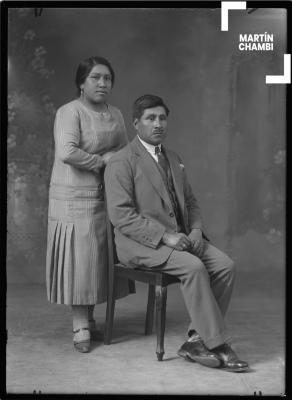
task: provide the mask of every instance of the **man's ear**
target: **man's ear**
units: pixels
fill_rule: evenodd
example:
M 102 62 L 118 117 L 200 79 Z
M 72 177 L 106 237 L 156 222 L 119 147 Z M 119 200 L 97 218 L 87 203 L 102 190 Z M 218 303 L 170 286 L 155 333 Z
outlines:
M 133 122 L 133 125 L 136 130 L 138 129 L 137 126 L 139 122 L 139 119 L 137 118 L 135 118 Z

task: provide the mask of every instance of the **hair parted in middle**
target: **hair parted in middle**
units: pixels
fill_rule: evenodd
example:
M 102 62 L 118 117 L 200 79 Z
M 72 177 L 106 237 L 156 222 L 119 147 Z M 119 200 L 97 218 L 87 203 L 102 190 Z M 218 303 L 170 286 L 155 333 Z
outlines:
M 75 82 L 77 89 L 77 94 L 80 95 L 80 85 L 84 83 L 89 74 L 95 65 L 102 65 L 107 66 L 109 70 L 111 75 L 112 88 L 113 87 L 115 79 L 115 74 L 113 69 L 109 61 L 106 59 L 102 57 L 98 56 L 93 56 L 83 60 L 79 65 L 76 72 Z
M 136 99 L 133 105 L 132 113 L 132 117 L 133 121 L 136 119 L 140 119 L 145 109 L 157 107 L 159 106 L 164 107 L 167 117 L 169 113 L 170 112 L 168 108 L 161 97 L 154 95 L 148 94 L 146 94 Z

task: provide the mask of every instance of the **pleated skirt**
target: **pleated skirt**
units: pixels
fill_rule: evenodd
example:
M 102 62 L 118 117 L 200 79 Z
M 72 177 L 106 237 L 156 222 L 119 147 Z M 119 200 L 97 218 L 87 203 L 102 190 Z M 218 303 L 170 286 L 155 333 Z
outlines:
M 106 221 L 106 210 L 103 189 L 65 187 L 53 184 L 50 188 L 49 200 L 47 246 L 46 267 L 46 280 L 48 300 L 53 303 L 72 305 L 82 305 L 97 304 L 105 302 L 107 298 L 108 282 L 108 263 Z M 116 298 L 120 298 L 134 292 L 133 288 L 127 279 L 120 279 L 117 284 Z

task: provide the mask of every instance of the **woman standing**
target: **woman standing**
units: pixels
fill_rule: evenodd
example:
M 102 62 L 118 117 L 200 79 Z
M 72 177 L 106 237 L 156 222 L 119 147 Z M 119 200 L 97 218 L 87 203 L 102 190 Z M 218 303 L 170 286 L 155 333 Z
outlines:
M 48 300 L 53 303 L 71 305 L 73 314 L 73 341 L 75 349 L 81 352 L 90 352 L 90 339 L 94 339 L 98 332 L 93 317 L 94 305 L 107 301 L 107 243 L 103 175 L 104 168 L 111 156 L 128 142 L 125 125 L 121 112 L 106 102 L 114 84 L 115 74 L 109 62 L 101 57 L 91 57 L 81 62 L 77 70 L 75 82 L 78 90 L 78 98 L 60 107 L 56 114 L 54 129 L 55 156 L 50 185 L 49 198 L 46 279 Z M 117 293 L 117 298 L 129 295 L 128 282 L 122 281 Z

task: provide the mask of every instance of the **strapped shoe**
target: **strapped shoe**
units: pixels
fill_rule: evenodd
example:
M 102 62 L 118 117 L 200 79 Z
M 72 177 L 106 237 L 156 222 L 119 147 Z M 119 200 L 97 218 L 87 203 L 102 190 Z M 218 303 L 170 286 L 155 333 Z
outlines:
M 103 332 L 97 329 L 96 323 L 94 319 L 90 319 L 92 320 L 89 320 L 89 327 L 91 339 L 94 341 L 102 341 L 104 340 L 104 336 Z
M 202 339 L 197 339 L 199 340 L 185 342 L 177 352 L 178 355 L 192 361 L 197 362 L 203 365 L 208 367 L 215 368 L 220 366 L 220 361 L 217 356 L 204 345 Z
M 231 346 L 226 343 L 223 344 L 211 350 L 220 359 L 221 363 L 220 368 L 230 372 L 241 372 L 245 371 L 249 369 L 248 363 L 239 359 L 234 351 L 231 347 Z
M 81 328 L 74 331 L 73 329 L 73 333 L 74 333 L 73 343 L 76 350 L 82 353 L 86 353 L 90 351 L 90 335 L 89 328 L 85 327 L 87 328 Z M 84 331 L 88 331 L 86 335 Z M 79 335 L 77 334 L 80 333 Z

